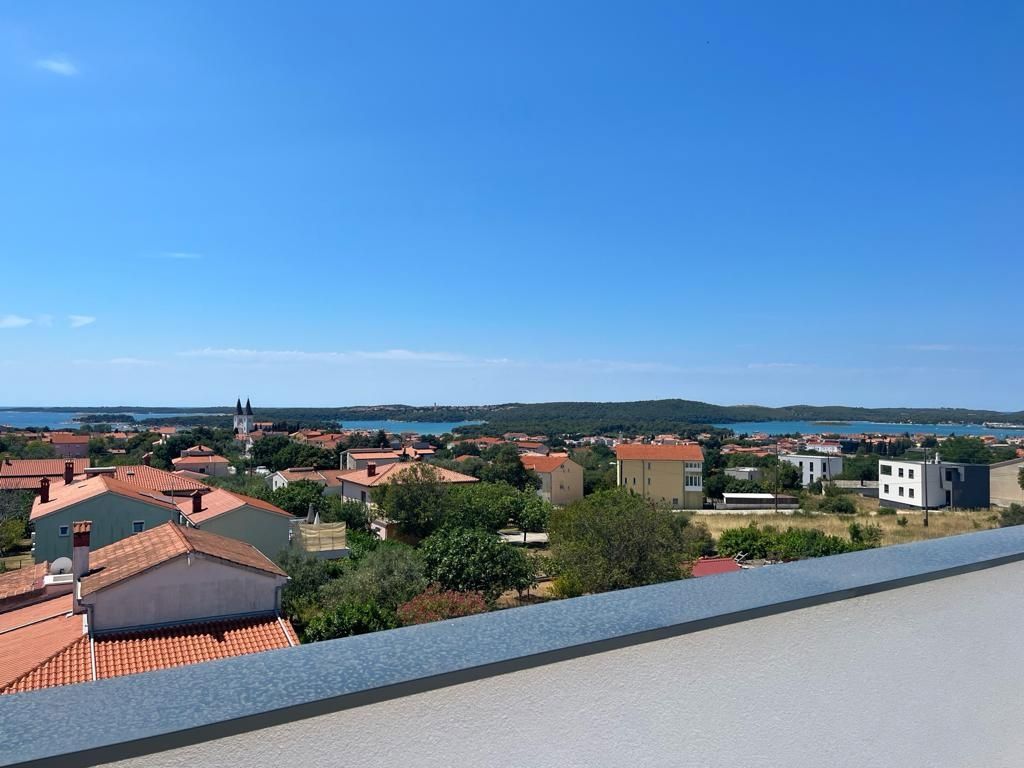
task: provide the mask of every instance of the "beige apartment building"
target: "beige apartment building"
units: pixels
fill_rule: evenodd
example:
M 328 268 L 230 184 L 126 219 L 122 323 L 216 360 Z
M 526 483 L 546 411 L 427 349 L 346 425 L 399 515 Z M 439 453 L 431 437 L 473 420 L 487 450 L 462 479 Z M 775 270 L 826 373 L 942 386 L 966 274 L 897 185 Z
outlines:
M 616 447 L 618 485 L 627 488 L 654 501 L 665 503 L 676 509 L 700 509 L 703 505 L 703 451 L 698 444 L 676 445 L 624 444 Z
M 989 465 L 990 477 L 990 504 L 996 506 L 1007 507 L 1014 503 L 1024 504 L 1024 490 L 1020 486 L 1018 477 L 1020 470 L 1024 465 L 1024 458 L 1017 458 L 1006 461 L 996 463 Z
M 537 490 L 539 496 L 557 506 L 564 506 L 583 497 L 583 468 L 566 455 L 547 456 L 534 454 L 527 454 L 519 457 L 526 468 L 534 471 L 541 480 L 541 488 Z

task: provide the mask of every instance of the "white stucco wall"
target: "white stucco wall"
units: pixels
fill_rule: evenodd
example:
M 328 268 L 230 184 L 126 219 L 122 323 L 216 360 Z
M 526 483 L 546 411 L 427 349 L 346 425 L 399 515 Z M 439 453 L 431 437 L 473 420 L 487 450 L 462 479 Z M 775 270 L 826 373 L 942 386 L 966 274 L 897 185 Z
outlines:
M 94 605 L 92 620 L 97 631 L 126 627 L 273 610 L 276 606 L 275 587 L 285 579 L 245 568 L 231 566 L 193 554 L 190 562 L 183 556 L 125 581 L 85 597 L 83 601 Z
M 1019 563 L 878 594 L 819 606 L 464 684 L 117 763 L 122 766 L 243 765 L 253 768 L 279 768 L 283 765 L 556 767 L 691 766 L 903 768 L 955 766 L 996 768 L 1024 765 L 1024 731 L 1018 721 L 1024 692 L 1024 564 Z M 352 740 L 352 733 L 379 736 Z

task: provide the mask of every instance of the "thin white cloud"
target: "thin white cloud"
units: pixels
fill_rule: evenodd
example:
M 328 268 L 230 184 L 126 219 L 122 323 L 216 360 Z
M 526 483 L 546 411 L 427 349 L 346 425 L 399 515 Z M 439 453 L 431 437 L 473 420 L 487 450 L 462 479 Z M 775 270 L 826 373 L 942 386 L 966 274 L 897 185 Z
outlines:
M 913 351 L 936 352 L 943 352 L 954 351 L 956 347 L 950 344 L 913 344 L 902 347 L 905 349 Z
M 183 356 L 219 359 L 228 361 L 260 363 L 297 362 L 352 362 L 370 360 L 413 362 L 470 362 L 470 359 L 464 356 L 440 352 L 421 352 L 399 349 L 376 351 L 320 352 L 294 350 L 262 350 L 239 348 L 205 348 L 179 353 Z
M 176 260 L 198 260 L 203 258 L 203 253 L 174 251 L 172 252 L 164 252 L 152 255 L 150 258 Z
M 76 365 L 101 366 L 140 367 L 151 367 L 163 365 L 162 361 L 132 357 L 117 357 L 105 360 L 87 359 L 78 359 L 71 361 Z
M 750 369 L 788 369 L 810 367 L 805 364 L 788 362 L 757 362 L 753 363 L 748 363 L 747 368 Z
M 39 59 L 34 62 L 35 67 L 59 76 L 66 77 L 73 77 L 79 74 L 78 67 L 66 56 L 60 55 Z
M 202 348 L 179 353 L 179 356 L 221 360 L 230 362 L 259 364 L 300 363 L 355 363 L 371 361 L 444 364 L 456 367 L 498 368 L 530 368 L 554 371 L 569 371 L 587 373 L 611 373 L 678 372 L 684 370 L 678 366 L 664 363 L 594 359 L 584 359 L 557 361 L 517 360 L 506 358 L 474 357 L 458 353 L 394 349 L 374 351 L 331 351 L 321 352 L 297 350 L 264 350 L 241 348 Z
M 80 315 L 69 315 L 68 320 L 71 328 L 80 328 L 91 324 L 95 322 L 96 318 L 92 316 Z
M 5 315 L 0 315 L 0 329 L 20 328 L 28 325 L 32 323 L 31 319 L 18 315 L 9 314 Z
M 45 327 L 52 327 L 53 323 L 53 316 L 49 314 L 42 314 L 35 317 L 35 322 L 39 325 Z

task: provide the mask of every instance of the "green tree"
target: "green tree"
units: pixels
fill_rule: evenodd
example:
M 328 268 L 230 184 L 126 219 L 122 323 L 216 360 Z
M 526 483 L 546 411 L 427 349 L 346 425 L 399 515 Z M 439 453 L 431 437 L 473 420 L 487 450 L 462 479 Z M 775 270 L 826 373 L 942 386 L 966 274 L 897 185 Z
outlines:
M 317 483 L 309 480 L 290 481 L 287 485 L 273 491 L 270 495 L 270 502 L 295 516 L 306 517 L 311 503 L 317 511 L 323 506 L 323 487 Z
M 0 521 L 0 555 L 6 554 L 15 548 L 25 536 L 26 523 L 24 519 L 20 517 L 10 517 Z
M 481 593 L 491 603 L 502 593 L 511 589 L 522 591 L 534 584 L 533 568 L 523 551 L 504 542 L 499 536 L 480 529 L 446 528 L 434 534 L 424 541 L 421 548 L 428 578 L 446 590 Z
M 342 576 L 323 585 L 319 593 L 320 604 L 331 610 L 347 603 L 360 605 L 373 603 L 385 612 L 394 613 L 398 607 L 423 591 L 428 583 L 425 577 L 423 559 L 415 549 L 403 544 L 386 542 L 359 559 Z
M 682 575 L 680 564 L 686 557 L 684 553 L 686 546 L 670 514 L 642 497 L 623 489 L 598 492 L 552 512 L 549 526 L 552 566 L 556 572 L 555 587 L 562 595 L 569 596 L 627 588 L 677 579 Z
M 359 501 L 344 499 L 335 495 L 324 495 L 321 499 L 321 504 L 319 508 L 320 520 L 325 523 L 344 522 L 348 531 L 369 529 L 369 511 L 367 505 Z
M 494 453 L 490 463 L 481 469 L 481 479 L 490 482 L 504 482 L 520 490 L 531 489 L 535 490 L 541 487 L 541 481 L 537 474 L 525 467 L 521 460 L 516 445 L 508 444 L 499 447 Z
M 992 462 L 992 454 L 983 441 L 979 438 L 964 436 L 954 436 L 946 439 L 938 446 L 937 450 L 943 461 L 962 463 L 987 464 Z
M 1021 488 L 1024 489 L 1024 465 L 1018 470 L 1018 483 Z
M 523 542 L 527 541 L 527 533 L 536 532 L 543 532 L 547 527 L 553 507 L 550 503 L 542 499 L 535 494 L 526 491 L 521 493 L 527 496 L 514 511 L 511 520 L 523 533 Z
M 373 489 L 373 500 L 386 518 L 397 523 L 401 531 L 410 536 L 422 538 L 428 536 L 441 524 L 447 504 L 449 487 L 440 482 L 437 470 L 429 464 L 417 462 L 398 473 L 398 477 L 390 482 L 380 484 Z

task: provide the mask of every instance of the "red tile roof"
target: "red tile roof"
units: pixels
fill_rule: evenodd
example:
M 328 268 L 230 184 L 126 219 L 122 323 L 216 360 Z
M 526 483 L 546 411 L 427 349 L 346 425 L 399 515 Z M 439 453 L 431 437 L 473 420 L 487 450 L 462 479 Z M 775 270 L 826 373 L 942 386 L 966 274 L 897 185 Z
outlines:
M 286 573 L 250 544 L 213 533 L 168 522 L 96 550 L 90 557 L 90 572 L 80 581 L 80 595 L 84 597 L 182 555 L 197 553 L 284 577 Z
M 732 558 L 722 557 L 716 558 L 702 558 L 693 563 L 691 571 L 693 577 L 700 577 L 738 571 L 743 569 Z
M 143 489 L 165 494 L 176 493 L 174 494 L 190 493 L 196 490 L 207 491 L 211 488 L 204 483 L 154 467 L 141 465 L 126 465 L 114 467 L 114 473 L 106 475 L 123 483 Z
M 60 481 L 51 484 L 49 492 L 49 501 L 44 504 L 39 496 L 35 498 L 29 520 L 35 520 L 86 500 L 107 493 L 111 493 L 137 501 L 161 507 L 167 510 L 178 511 L 171 499 L 159 493 L 127 484 L 107 475 L 101 475 L 65 484 Z
M 71 459 L 5 459 L 0 464 L 0 477 L 29 477 L 36 478 L 35 488 L 38 488 L 38 479 L 45 476 L 53 478 L 62 477 L 64 472 L 65 462 L 70 460 L 73 464 L 73 470 L 76 475 L 84 473 L 89 464 L 89 460 L 85 458 Z
M 191 522 L 197 525 L 247 505 L 291 519 L 291 514 L 268 502 L 255 498 L 222 489 L 214 489 L 201 497 L 201 511 L 197 514 L 192 513 L 193 501 L 190 497 L 177 502 L 178 509 Z
M 546 456 L 530 454 L 520 455 L 521 461 L 525 467 L 539 473 L 549 473 L 560 467 L 570 458 L 566 455 Z
M 43 592 L 43 580 L 48 571 L 48 563 L 42 562 L 30 566 L 26 566 L 0 574 L 0 611 L 4 610 L 2 603 L 13 598 L 25 596 L 33 592 Z
M 375 476 L 369 476 L 367 469 L 344 470 L 336 473 L 345 481 L 364 486 L 370 487 L 387 482 L 391 482 L 405 474 L 414 466 L 430 466 L 436 473 L 441 483 L 460 483 L 479 482 L 477 478 L 437 466 L 408 463 L 394 463 L 377 467 Z
M 90 439 L 90 435 L 74 435 L 62 433 L 52 433 L 49 438 L 49 442 L 57 444 L 87 444 Z
M 319 470 L 309 467 L 295 467 L 279 470 L 278 474 L 289 482 L 305 480 L 330 486 L 337 486 L 340 482 L 337 477 L 338 470 Z
M 670 461 L 703 461 L 704 457 L 702 449 L 699 444 L 677 445 L 658 445 L 633 443 L 635 444 L 621 444 L 615 448 L 617 460 Z
M 84 626 L 82 616 L 71 615 L 72 605 L 72 595 L 65 595 L 38 603 L 0 615 L 0 690 L 76 642 L 83 638 Z
M 238 619 L 197 622 L 155 629 L 101 634 L 94 637 L 93 644 L 96 665 L 94 679 L 88 636 L 81 636 L 66 644 L 58 651 L 12 680 L 6 675 L 0 678 L 4 685 L 0 692 L 6 694 L 134 674 L 289 647 L 298 643 L 295 632 L 288 621 L 271 615 Z M 82 618 L 76 617 L 80 628 Z
M 185 467 L 195 465 L 222 464 L 230 464 L 229 460 L 223 456 L 215 455 L 199 455 L 193 456 L 189 455 L 172 459 L 172 464 L 176 467 L 181 466 Z

